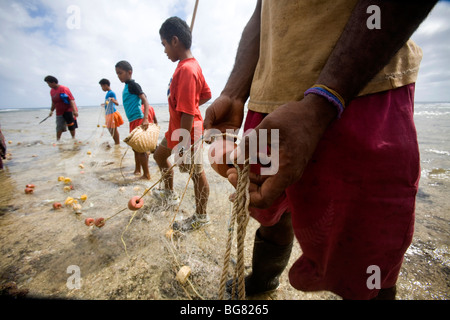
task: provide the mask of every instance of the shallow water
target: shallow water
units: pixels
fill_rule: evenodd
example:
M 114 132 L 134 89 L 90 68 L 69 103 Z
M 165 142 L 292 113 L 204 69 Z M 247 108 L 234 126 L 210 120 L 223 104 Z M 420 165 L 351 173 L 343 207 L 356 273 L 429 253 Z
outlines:
M 76 140 L 71 139 L 69 133 L 64 133 L 60 143 L 56 143 L 54 117 L 37 124 L 48 115 L 48 110 L 27 110 L 0 112 L 0 124 L 8 144 L 9 158 L 0 174 L 0 285 L 14 280 L 19 288 L 28 289 L 31 296 L 91 299 L 197 299 L 216 299 L 226 239 L 230 208 L 228 196 L 233 190 L 227 181 L 213 172 L 209 166 L 205 167 L 211 191 L 208 209 L 212 220 L 209 226 L 197 232 L 167 240 L 165 235 L 172 220 L 188 216 L 193 213 L 195 205 L 191 181 L 178 214 L 173 209 L 159 206 L 150 194 L 144 197 L 146 205 L 134 215 L 125 207 L 131 196 L 140 195 L 160 178 L 159 170 L 153 160 L 149 162 L 152 179 L 148 182 L 137 181 L 133 175 L 134 163 L 132 151 L 122 142 L 120 146 L 114 146 L 110 135 L 103 127 L 103 113 L 99 107 L 81 108 Z M 415 115 L 420 147 L 422 172 L 416 210 L 416 229 L 413 242 L 406 254 L 398 284 L 398 299 L 449 299 L 449 222 L 450 203 L 448 199 L 450 180 L 450 104 L 417 104 Z M 285 270 L 282 277 L 280 290 L 259 299 L 340 299 L 329 292 L 303 293 L 290 287 Z M 64 202 L 68 196 L 78 199 L 84 194 L 88 196 L 86 201 L 79 200 L 81 214 L 76 214 L 72 208 L 52 209 L 53 201 Z M 246 240 L 246 270 L 250 271 L 253 236 L 258 224 L 250 219 Z M 183 287 L 174 279 L 180 265 L 189 265 L 192 270 L 191 279 L 194 289 L 188 285 Z M 122 209 L 126 209 L 110 219 L 102 229 L 84 226 L 85 217 L 110 217 Z M 160 140 L 167 127 L 168 115 L 166 106 L 154 106 L 161 126 Z M 81 278 L 81 289 L 74 288 L 68 283 L 71 273 L 67 271 L 70 266 L 78 266 Z M 175 189 L 182 195 L 190 175 L 175 170 Z M 70 177 L 74 189 L 66 193 L 64 182 L 58 181 L 59 176 Z M 36 184 L 35 192 L 29 196 L 24 193 L 25 184 Z M 122 141 L 127 135 L 128 122 L 118 129 Z M 301 253 L 296 243 L 290 262 L 291 265 Z

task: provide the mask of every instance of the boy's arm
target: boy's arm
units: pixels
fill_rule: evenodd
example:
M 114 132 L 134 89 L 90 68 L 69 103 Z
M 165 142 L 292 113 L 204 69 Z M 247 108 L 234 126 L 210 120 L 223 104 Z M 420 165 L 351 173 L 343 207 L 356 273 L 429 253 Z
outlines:
M 112 91 L 111 90 L 112 94 L 110 98 L 113 103 L 117 106 L 119 105 L 118 101 L 117 101 L 115 93 Z
M 149 107 L 149 103 L 147 99 L 145 94 L 143 93 L 142 92 L 139 96 L 144 105 L 144 118 L 142 123 L 142 127 L 143 127 L 145 131 L 147 129 L 149 124 L 148 119 Z
M 210 100 L 212 98 L 209 98 L 205 99 L 200 99 L 199 103 L 199 107 L 200 106 L 204 104 Z
M 190 144 L 190 133 L 192 129 L 193 124 L 194 116 L 183 112 L 181 112 L 180 129 L 183 129 L 189 132 L 189 141 L 183 141 L 183 136 L 181 133 L 179 137 L 179 141 L 178 145 L 181 146 L 185 147 L 186 150 L 189 146 Z
M 205 84 L 202 91 L 200 95 L 199 102 L 199 106 L 203 105 L 204 104 L 210 100 L 212 96 L 211 90 L 206 82 L 205 83 Z
M 109 97 L 109 100 L 117 106 L 119 105 L 118 100 L 117 102 L 116 98 L 112 97 Z M 105 104 L 102 104 L 103 107 Z

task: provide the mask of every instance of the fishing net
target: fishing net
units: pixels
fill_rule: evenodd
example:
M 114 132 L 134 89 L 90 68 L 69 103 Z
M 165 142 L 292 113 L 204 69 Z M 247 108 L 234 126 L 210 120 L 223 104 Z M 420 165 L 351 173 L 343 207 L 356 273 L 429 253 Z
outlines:
M 204 170 L 209 186 L 209 193 L 195 194 L 193 181 L 195 176 L 191 170 L 181 171 L 173 154 L 169 159 L 174 171 L 173 188 L 181 200 L 177 205 L 166 203 L 154 195 L 154 189 L 164 187 L 163 176 L 152 156 L 148 151 L 150 180 L 141 180 L 142 173 L 136 174 L 135 161 L 131 147 L 123 143 L 114 145 L 113 135 L 116 130 L 122 138 L 128 134 L 126 125 L 110 130 L 104 125 L 105 113 L 104 108 L 80 110 L 77 139 L 71 139 L 66 133 L 59 143 L 36 145 L 40 156 L 29 166 L 27 176 L 34 176 L 33 182 L 37 186 L 31 202 L 25 203 L 16 212 L 28 212 L 20 217 L 20 231 L 28 236 L 15 239 L 14 250 L 20 255 L 11 255 L 1 260 L 5 271 L 15 264 L 20 268 L 10 275 L 21 285 L 30 289 L 30 294 L 42 297 L 54 297 L 92 299 L 217 299 L 224 262 L 224 256 L 231 223 L 232 204 L 228 198 L 235 190 L 227 180 L 215 172 L 208 163 L 209 144 L 200 149 Z M 173 230 L 172 223 L 191 217 L 195 213 L 197 204 L 202 198 L 207 203 L 206 210 L 211 222 L 195 231 L 185 232 Z M 79 289 L 70 289 L 67 284 L 70 274 L 65 270 L 72 265 L 79 267 L 82 281 Z M 137 211 L 131 211 L 126 204 L 135 195 L 143 199 L 145 205 Z M 253 237 L 248 237 L 245 245 L 246 267 L 250 266 Z M 84 225 L 87 218 L 104 218 L 107 222 L 101 227 Z M 191 272 L 182 284 L 176 277 L 182 267 L 188 267 Z M 234 250 L 230 257 L 231 264 L 227 276 L 231 279 L 234 275 L 233 268 L 238 259 Z M 10 234 L 15 234 L 16 223 L 12 220 Z M 168 124 L 163 118 L 160 130 L 165 130 Z M 62 203 L 60 209 L 51 208 L 54 202 Z M 27 149 L 13 150 L 18 156 L 16 161 L 22 161 L 18 153 Z M 24 155 L 22 163 L 26 164 L 29 158 Z M 236 250 L 237 244 L 234 240 L 231 247 Z M 255 222 L 250 228 L 256 228 Z M 5 251 L 9 245 L 5 242 Z

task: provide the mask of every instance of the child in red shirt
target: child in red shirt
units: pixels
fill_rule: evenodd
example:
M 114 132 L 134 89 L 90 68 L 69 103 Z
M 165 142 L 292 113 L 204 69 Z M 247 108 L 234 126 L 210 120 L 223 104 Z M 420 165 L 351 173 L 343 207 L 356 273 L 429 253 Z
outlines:
M 160 32 L 162 44 L 169 59 L 174 62 L 179 61 L 170 83 L 168 94 L 169 109 L 170 117 L 168 130 L 163 140 L 154 153 L 154 158 L 163 174 L 168 173 L 164 181 L 165 189 L 154 190 L 154 194 L 170 204 L 177 204 L 179 200 L 173 189 L 173 170 L 167 172 L 171 165 L 168 159 L 174 151 L 180 156 L 184 155 L 183 162 L 180 166 L 180 170 L 192 169 L 195 195 L 196 199 L 196 214 L 180 222 L 176 221 L 173 225 L 174 230 L 189 231 L 196 229 L 209 222 L 206 209 L 209 193 L 209 186 L 201 162 L 197 155 L 201 155 L 201 150 L 192 150 L 191 146 L 202 137 L 203 129 L 203 119 L 199 107 L 211 98 L 211 91 L 205 80 L 201 69 L 197 61 L 193 56 L 190 49 L 192 41 L 191 32 L 186 22 L 177 17 L 173 17 L 166 20 L 161 27 Z M 191 155 L 196 154 L 196 159 L 192 157 L 194 168 L 189 167 L 186 154 Z

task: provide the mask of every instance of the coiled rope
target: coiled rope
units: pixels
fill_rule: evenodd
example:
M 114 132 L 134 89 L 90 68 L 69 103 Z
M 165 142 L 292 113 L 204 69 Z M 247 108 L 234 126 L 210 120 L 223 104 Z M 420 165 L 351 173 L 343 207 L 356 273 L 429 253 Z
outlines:
M 224 257 L 224 261 L 219 289 L 219 300 L 225 300 L 226 283 L 228 278 L 228 271 L 231 258 L 231 251 L 234 227 L 235 224 L 237 224 L 236 236 L 237 240 L 237 260 L 234 277 L 232 283 L 232 300 L 236 295 L 236 283 L 237 281 L 238 297 L 239 300 L 245 300 L 245 293 L 244 246 L 244 242 L 246 234 L 246 229 L 249 219 L 249 175 L 249 161 L 248 158 L 245 162 L 242 171 L 236 163 L 235 166 L 238 172 L 238 181 L 236 189 L 236 196 L 234 200 L 230 223 L 228 230 L 228 237 Z

